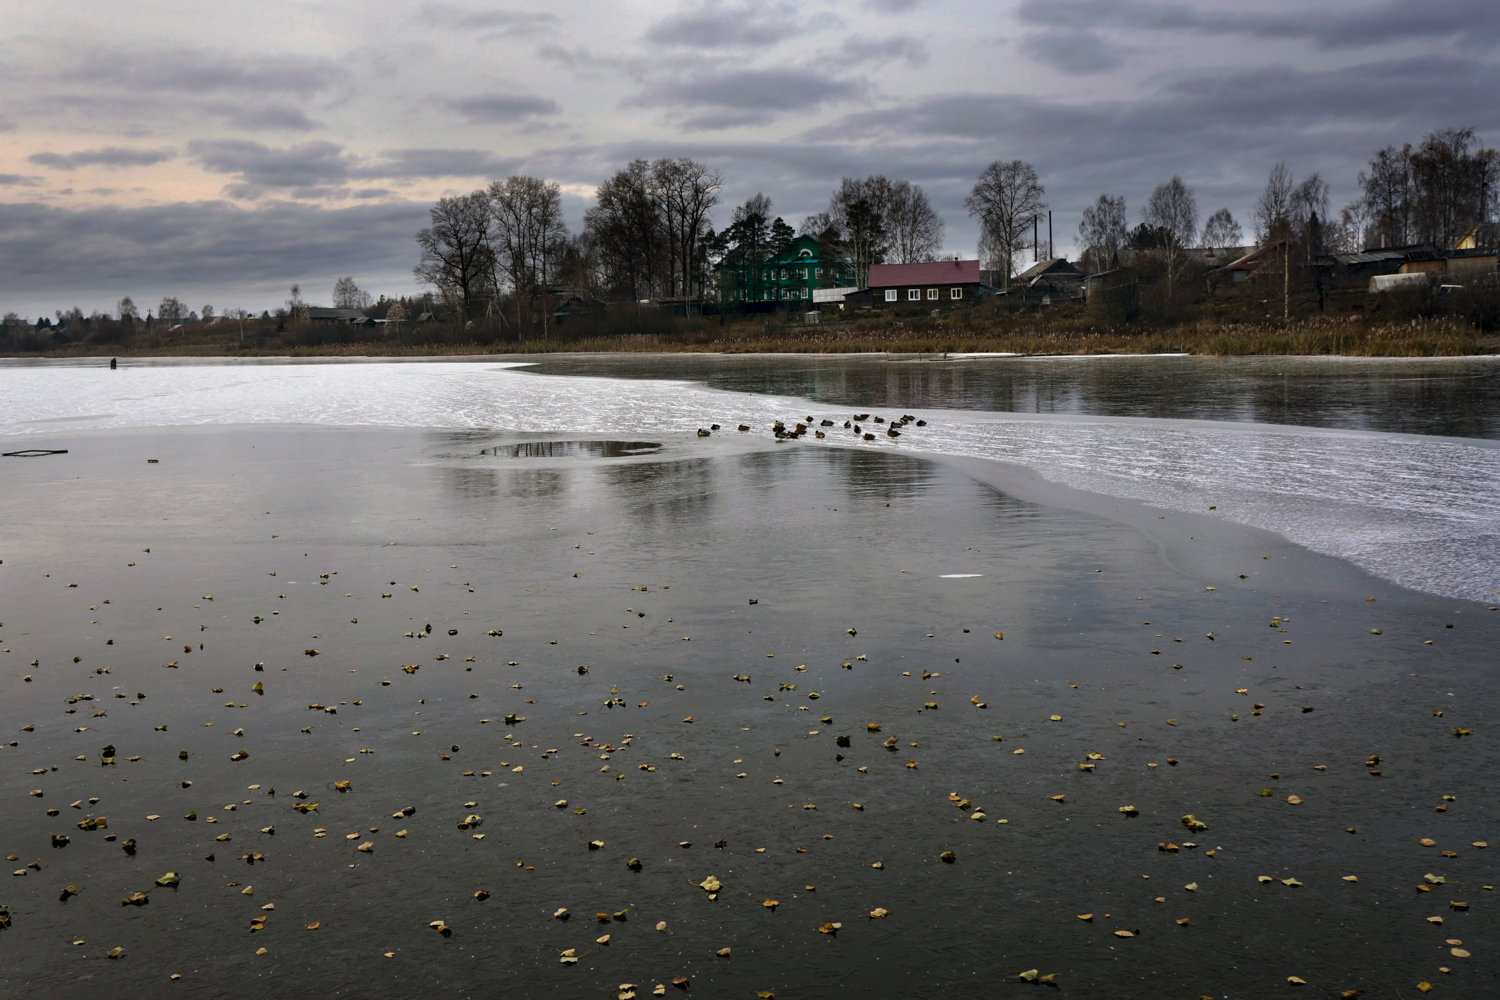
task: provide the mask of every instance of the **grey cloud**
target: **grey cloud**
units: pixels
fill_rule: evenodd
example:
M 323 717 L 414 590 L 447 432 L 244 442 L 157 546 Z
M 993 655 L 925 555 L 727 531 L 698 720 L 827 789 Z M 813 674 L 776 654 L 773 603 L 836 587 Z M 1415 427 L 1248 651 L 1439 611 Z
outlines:
M 1106 72 L 1117 68 L 1124 62 L 1120 50 L 1089 31 L 1067 30 L 1047 30 L 1027 35 L 1019 49 L 1022 53 L 1035 55 L 1063 72 L 1080 75 Z
M 410 148 L 382 151 L 384 162 L 360 167 L 352 171 L 349 176 L 363 178 L 425 178 L 495 176 L 510 173 L 517 167 L 520 160 L 496 156 L 493 152 L 476 149 L 425 148 Z
M 868 62 L 900 59 L 913 67 L 928 64 L 929 56 L 926 47 L 920 40 L 906 36 L 892 36 L 884 39 L 867 39 L 859 37 L 852 37 L 845 40 L 839 50 L 842 57 L 863 62 Z
M 427 22 L 466 30 L 488 30 L 497 35 L 519 36 L 537 34 L 554 28 L 561 23 L 561 18 L 556 14 L 544 11 L 468 10 L 451 5 L 427 5 L 422 10 L 422 16 Z
M 262 189 L 314 187 L 326 182 L 338 182 L 347 177 L 354 160 L 345 155 L 341 145 L 326 141 L 314 141 L 279 149 L 248 140 L 196 140 L 190 146 L 191 152 L 205 170 L 215 173 L 240 175 L 242 183 L 235 190 L 235 197 L 255 197 L 254 191 Z
M 549 98 L 518 94 L 489 94 L 453 99 L 446 102 L 448 107 L 472 123 L 495 124 L 504 124 L 523 121 L 539 116 L 559 114 L 561 109 L 557 102 Z
M 1355 177 L 1373 151 L 1393 142 L 1418 141 L 1427 131 L 1452 125 L 1475 126 L 1488 144 L 1500 139 L 1500 109 L 1485 86 L 1498 67 L 1481 63 L 1455 67 L 1440 93 L 1431 87 L 1431 60 L 1413 57 L 1315 72 L 1276 67 L 1218 72 L 1204 70 L 1157 80 L 1155 90 L 1142 99 L 1071 102 L 1011 94 L 976 93 L 938 95 L 828 121 L 786 146 L 798 149 L 832 133 L 861 136 L 865 147 L 888 155 L 916 143 L 934 173 L 933 201 L 949 222 L 950 241 L 960 245 L 969 227 L 960 199 L 978 169 L 992 159 L 1024 158 L 1037 166 L 1056 214 L 1056 232 L 1070 238 L 1080 209 L 1102 191 L 1125 194 L 1134 209 L 1156 184 L 1177 173 L 1197 189 L 1201 204 L 1228 205 L 1244 218 L 1274 161 L 1285 158 L 1300 176 L 1317 169 L 1334 183 L 1334 201 L 1340 204 L 1356 195 Z
M 703 113 L 693 116 L 690 127 L 707 128 L 763 123 L 789 112 L 810 110 L 830 102 L 859 98 L 865 95 L 869 86 L 860 79 L 841 79 L 810 68 L 732 70 L 721 72 L 705 71 L 651 83 L 639 94 L 622 102 L 628 105 L 703 109 Z
M 23 175 L 12 173 L 0 173 L 0 186 L 38 186 L 40 182 L 40 178 L 32 176 Z
M 208 140 L 193 143 L 189 149 L 206 171 L 238 177 L 225 188 L 225 195 L 240 200 L 256 200 L 275 190 L 299 199 L 316 200 L 354 196 L 365 198 L 375 197 L 368 188 L 355 195 L 346 185 L 351 180 L 363 180 L 493 176 L 509 172 L 517 162 L 478 149 L 412 148 L 383 151 L 379 159 L 362 159 L 346 152 L 342 145 L 325 141 L 314 141 L 278 149 L 248 140 Z
M 924 0 L 864 0 L 864 6 L 873 9 L 885 12 L 897 13 L 911 10 L 920 5 Z
M 709 2 L 692 9 L 684 9 L 655 22 L 646 32 L 646 40 L 657 44 L 698 48 L 721 48 L 770 45 L 801 32 L 803 28 L 794 9 L 778 4 L 757 3 L 740 5 Z
M 332 88 L 348 79 L 347 71 L 329 58 L 305 56 L 245 56 L 229 53 L 179 49 L 132 53 L 130 58 L 122 58 L 120 52 L 94 52 L 83 58 L 68 70 L 65 80 L 107 84 L 126 93 L 168 93 L 198 96 L 223 93 L 255 95 L 292 94 L 305 99 Z
M 1465 46 L 1492 46 L 1500 42 L 1500 23 L 1493 0 L 1426 0 L 1418 5 L 1405 0 L 1385 0 L 1381 3 L 1307 4 L 1288 12 L 1249 7 L 1231 8 L 1216 2 L 1203 6 L 1147 0 L 1023 0 L 1016 12 L 1021 22 L 1047 27 L 1061 23 L 1086 23 L 1092 26 L 1163 31 L 1190 31 L 1278 40 L 1305 40 L 1326 51 L 1421 39 L 1457 38 Z
M 61 154 L 45 151 L 32 154 L 28 157 L 29 162 L 59 170 L 70 171 L 80 167 L 97 166 L 112 167 L 149 166 L 175 158 L 176 152 L 171 149 L 136 149 L 117 147 L 104 147 L 99 149 L 79 151 L 67 154 Z
M 411 287 L 410 269 L 416 257 L 413 233 L 428 222 L 427 205 L 406 202 L 369 205 L 333 210 L 289 202 L 271 202 L 247 211 L 225 202 L 179 203 L 139 208 L 61 208 L 33 203 L 0 203 L 0 312 L 11 309 L 48 313 L 57 305 L 79 303 L 89 308 L 110 308 L 119 296 L 129 294 L 144 302 L 169 293 L 224 304 L 271 307 L 285 297 L 285 288 L 297 280 L 306 288 L 328 288 L 339 274 L 356 274 L 367 288 L 398 291 Z
M 253 102 L 232 103 L 228 102 L 215 102 L 208 105 L 208 110 L 223 117 L 227 124 L 240 128 L 254 130 L 276 130 L 306 132 L 322 128 L 324 123 L 308 117 L 302 110 L 292 105 L 280 104 L 266 104 L 258 100 Z

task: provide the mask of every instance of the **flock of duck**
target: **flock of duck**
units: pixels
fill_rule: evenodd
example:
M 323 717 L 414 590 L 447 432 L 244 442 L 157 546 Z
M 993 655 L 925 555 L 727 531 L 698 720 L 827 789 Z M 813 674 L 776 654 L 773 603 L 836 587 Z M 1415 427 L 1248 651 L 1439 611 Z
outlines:
M 876 433 L 865 431 L 863 426 L 864 422 L 873 420 L 873 424 L 884 425 L 887 438 L 896 439 L 909 424 L 925 428 L 927 421 L 918 419 L 913 415 L 907 414 L 888 423 L 883 417 L 867 413 L 855 414 L 843 423 L 843 428 L 850 430 L 857 437 L 865 441 L 876 441 Z M 808 414 L 803 421 L 796 422 L 790 429 L 784 421 L 776 420 L 771 428 L 777 441 L 795 440 L 806 435 L 811 429 L 816 439 L 826 439 L 825 431 L 813 427 L 814 417 Z M 709 429 L 698 428 L 697 437 L 708 437 L 720 428 L 720 424 L 712 424 Z M 817 425 L 822 428 L 836 427 L 836 421 L 824 418 Z M 753 428 L 741 422 L 736 429 L 742 433 L 750 432 Z

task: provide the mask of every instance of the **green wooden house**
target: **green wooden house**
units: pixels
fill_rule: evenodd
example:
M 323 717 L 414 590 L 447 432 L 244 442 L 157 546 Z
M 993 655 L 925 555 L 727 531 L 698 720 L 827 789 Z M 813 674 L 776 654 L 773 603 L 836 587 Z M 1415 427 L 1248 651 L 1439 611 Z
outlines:
M 760 302 L 804 303 L 811 309 L 814 288 L 853 287 L 855 274 L 848 262 L 832 254 L 825 254 L 816 239 L 807 234 L 795 238 L 779 252 L 761 263 L 725 263 L 715 268 L 720 301 L 725 304 Z

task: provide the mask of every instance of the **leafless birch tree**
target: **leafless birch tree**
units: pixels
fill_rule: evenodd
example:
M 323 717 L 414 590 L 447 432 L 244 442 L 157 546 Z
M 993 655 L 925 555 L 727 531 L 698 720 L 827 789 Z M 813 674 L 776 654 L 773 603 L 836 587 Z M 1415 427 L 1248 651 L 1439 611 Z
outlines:
M 1047 207 L 1041 200 L 1045 192 L 1033 167 L 1019 159 L 1008 162 L 995 161 L 983 170 L 965 203 L 970 215 L 978 219 L 981 227 L 981 246 L 987 241 L 997 251 L 1004 275 L 1003 287 L 1008 290 L 1009 277 L 1014 273 L 1014 256 L 1023 249 L 1034 221 Z

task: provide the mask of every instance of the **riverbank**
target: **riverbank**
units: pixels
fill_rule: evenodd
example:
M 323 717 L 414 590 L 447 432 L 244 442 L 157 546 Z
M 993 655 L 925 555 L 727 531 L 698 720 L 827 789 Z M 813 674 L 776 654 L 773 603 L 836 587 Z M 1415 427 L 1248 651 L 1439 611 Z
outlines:
M 960 353 L 1013 353 L 1027 356 L 1179 353 L 1218 356 L 1460 357 L 1500 353 L 1500 336 L 1479 333 L 1472 325 L 1452 317 L 1385 319 L 1358 314 L 1307 316 L 1288 323 L 1203 321 L 1155 328 L 1093 324 L 1075 317 L 995 320 L 962 314 L 945 317 L 870 318 L 821 326 L 782 321 L 721 323 L 712 317 L 679 322 L 654 332 L 596 337 L 579 328 L 559 328 L 546 339 L 483 338 L 463 329 L 408 330 L 400 342 L 384 336 L 368 338 L 364 329 L 325 328 L 253 336 L 247 342 L 216 330 L 138 337 L 114 343 L 84 340 L 34 352 L 0 351 L 0 357 L 61 359 L 87 357 L 419 357 L 487 354 L 618 353 L 878 353 L 928 355 Z

